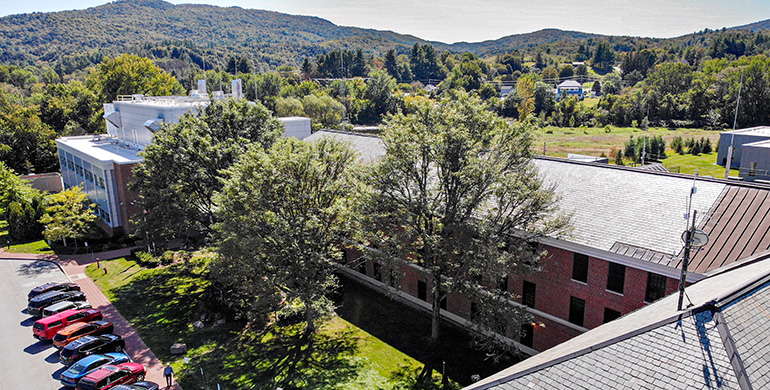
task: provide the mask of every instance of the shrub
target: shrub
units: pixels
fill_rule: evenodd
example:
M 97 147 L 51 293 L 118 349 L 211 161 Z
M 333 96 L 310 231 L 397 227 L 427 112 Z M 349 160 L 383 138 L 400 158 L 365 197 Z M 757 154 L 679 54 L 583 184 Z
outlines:
M 151 254 L 146 252 L 138 251 L 133 254 L 137 258 L 136 262 L 141 266 L 147 268 L 154 268 L 160 265 L 160 260 Z

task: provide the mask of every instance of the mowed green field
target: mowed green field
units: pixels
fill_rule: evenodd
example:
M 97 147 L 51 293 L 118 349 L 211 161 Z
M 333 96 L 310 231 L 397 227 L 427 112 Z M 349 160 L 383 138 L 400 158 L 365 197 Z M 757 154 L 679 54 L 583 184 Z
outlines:
M 700 139 L 705 137 L 711 141 L 714 152 L 710 154 L 702 154 L 698 156 L 674 154 L 669 148 L 667 152 L 667 158 L 660 161 L 671 170 L 683 173 L 704 175 L 718 177 L 724 177 L 724 168 L 716 164 L 716 150 L 720 131 L 697 129 L 684 129 L 650 128 L 646 131 L 631 127 L 610 127 L 579 128 L 546 127 L 538 131 L 533 147 L 538 155 L 542 155 L 566 158 L 568 154 L 579 154 L 597 156 L 605 155 L 609 157 L 614 149 L 622 150 L 626 141 L 631 137 L 651 136 L 662 136 L 668 146 L 675 137 Z M 739 170 L 733 169 L 730 175 L 737 176 Z

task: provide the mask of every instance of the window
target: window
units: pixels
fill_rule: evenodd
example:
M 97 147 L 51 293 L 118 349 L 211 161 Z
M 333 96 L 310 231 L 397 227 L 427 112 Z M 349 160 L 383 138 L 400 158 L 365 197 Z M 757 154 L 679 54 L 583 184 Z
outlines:
M 588 269 L 588 256 L 583 254 L 575 253 L 574 252 L 573 263 L 572 279 L 580 282 L 587 283 Z
M 750 166 L 750 170 L 749 171 L 748 176 L 752 177 L 756 176 L 758 162 L 752 162 Z
M 358 265 L 358 271 L 362 274 L 366 275 L 367 273 L 366 261 L 360 261 Z
M 374 262 L 373 265 L 374 278 L 379 281 L 382 281 L 382 264 L 378 263 L 379 262 Z
M 607 323 L 616 319 L 620 317 L 621 313 L 618 311 L 612 309 L 606 308 L 604 310 L 604 318 L 603 323 Z
M 470 318 L 471 320 L 475 320 L 477 318 L 478 314 L 478 307 L 476 303 L 477 302 L 471 302 L 470 313 Z
M 417 291 L 418 289 L 417 295 L 418 293 L 418 299 L 425 301 L 427 301 L 427 285 L 425 281 L 418 281 L 418 286 Z
M 533 344 L 533 339 L 534 327 L 530 324 L 522 324 L 521 327 L 520 338 L 519 340 L 522 345 L 532 348 Z
M 536 288 L 535 284 L 524 280 L 523 285 L 522 303 L 527 306 L 531 308 L 535 307 Z
M 50 324 L 49 325 L 49 329 L 52 328 L 57 327 L 62 325 L 62 320 L 58 320 L 58 321 L 53 322 Z
M 648 302 L 653 302 L 665 296 L 666 285 L 667 283 L 667 278 L 664 276 L 650 272 L 648 272 L 647 284 L 646 288 L 645 301 Z
M 499 281 L 498 288 L 500 290 L 506 292 L 508 291 L 508 287 L 509 279 L 508 275 L 506 275 Z
M 445 298 L 441 299 L 440 304 L 439 302 L 440 309 L 446 310 L 447 306 L 447 297 L 443 297 Z
M 624 290 L 625 272 L 625 266 L 615 263 L 609 263 L 608 275 L 607 284 L 607 290 L 623 294 Z
M 569 322 L 583 327 L 584 322 L 585 306 L 585 300 L 571 296 L 570 301 Z

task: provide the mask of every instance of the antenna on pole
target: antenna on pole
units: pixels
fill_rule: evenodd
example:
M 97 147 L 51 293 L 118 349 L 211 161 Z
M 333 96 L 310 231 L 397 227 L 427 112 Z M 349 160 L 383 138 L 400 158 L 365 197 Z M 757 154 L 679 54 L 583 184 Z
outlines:
M 736 104 L 736 106 L 730 144 L 728 148 L 728 152 L 727 157 L 725 164 L 725 179 L 729 179 L 729 173 L 732 163 L 733 154 L 734 150 L 734 134 L 736 127 L 741 92 L 744 72 L 742 68 L 741 76 Z
M 696 175 L 693 181 L 693 185 L 691 188 L 687 203 L 687 212 L 683 215 L 687 221 L 685 230 L 682 235 L 682 239 L 685 243 L 682 264 L 682 269 L 679 284 L 679 293 L 677 310 L 681 311 L 682 309 L 689 263 L 691 251 L 693 247 L 700 248 L 708 243 L 709 237 L 704 231 L 695 228 L 697 216 L 697 210 L 693 210 L 692 219 L 690 221 L 690 212 L 692 205 L 692 197 L 697 191 L 695 184 L 697 177 L 697 170 Z

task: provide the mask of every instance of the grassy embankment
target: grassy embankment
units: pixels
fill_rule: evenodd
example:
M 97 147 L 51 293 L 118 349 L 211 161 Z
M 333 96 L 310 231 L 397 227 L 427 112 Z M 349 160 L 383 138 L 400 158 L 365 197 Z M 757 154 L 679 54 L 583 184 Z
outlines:
M 134 326 L 147 344 L 163 362 L 171 362 L 179 377 L 179 381 L 186 390 L 209 389 L 221 384 L 223 388 L 277 388 L 393 389 L 410 388 L 417 374 L 422 367 L 420 363 L 338 317 L 331 318 L 312 339 L 312 343 L 300 337 L 304 323 L 271 327 L 267 330 L 245 329 L 243 321 L 231 321 L 219 326 L 211 326 L 212 321 L 203 329 L 195 330 L 191 324 L 204 313 L 212 314 L 216 309 L 208 306 L 214 292 L 207 278 L 207 258 L 197 257 L 185 263 L 177 263 L 165 268 L 148 269 L 140 267 L 136 262 L 124 258 L 102 262 L 108 269 L 107 275 L 93 265 L 87 267 L 86 272 L 106 294 L 116 307 Z M 189 349 L 190 365 L 186 365 L 181 357 L 169 355 L 169 347 L 176 342 L 186 343 Z
M 702 154 L 698 156 L 688 155 L 679 155 L 668 149 L 667 158 L 662 160 L 663 165 L 675 172 L 693 174 L 697 171 L 699 175 L 719 177 L 724 177 L 724 168 L 715 164 L 716 160 L 716 148 L 719 137 L 719 132 L 699 129 L 681 129 L 671 130 L 664 128 L 650 128 L 646 131 L 637 128 L 627 127 L 622 128 L 610 126 L 608 131 L 605 127 L 587 128 L 570 128 L 546 127 L 538 132 L 534 146 L 537 154 L 543 154 L 543 144 L 545 143 L 547 156 L 566 157 L 569 153 L 599 156 L 603 153 L 609 157 L 613 149 L 621 149 L 630 136 L 638 137 L 643 136 L 662 136 L 668 146 L 675 137 L 700 139 L 704 137 L 710 140 L 715 151 L 709 154 Z M 739 171 L 733 168 L 730 175 L 737 176 Z

